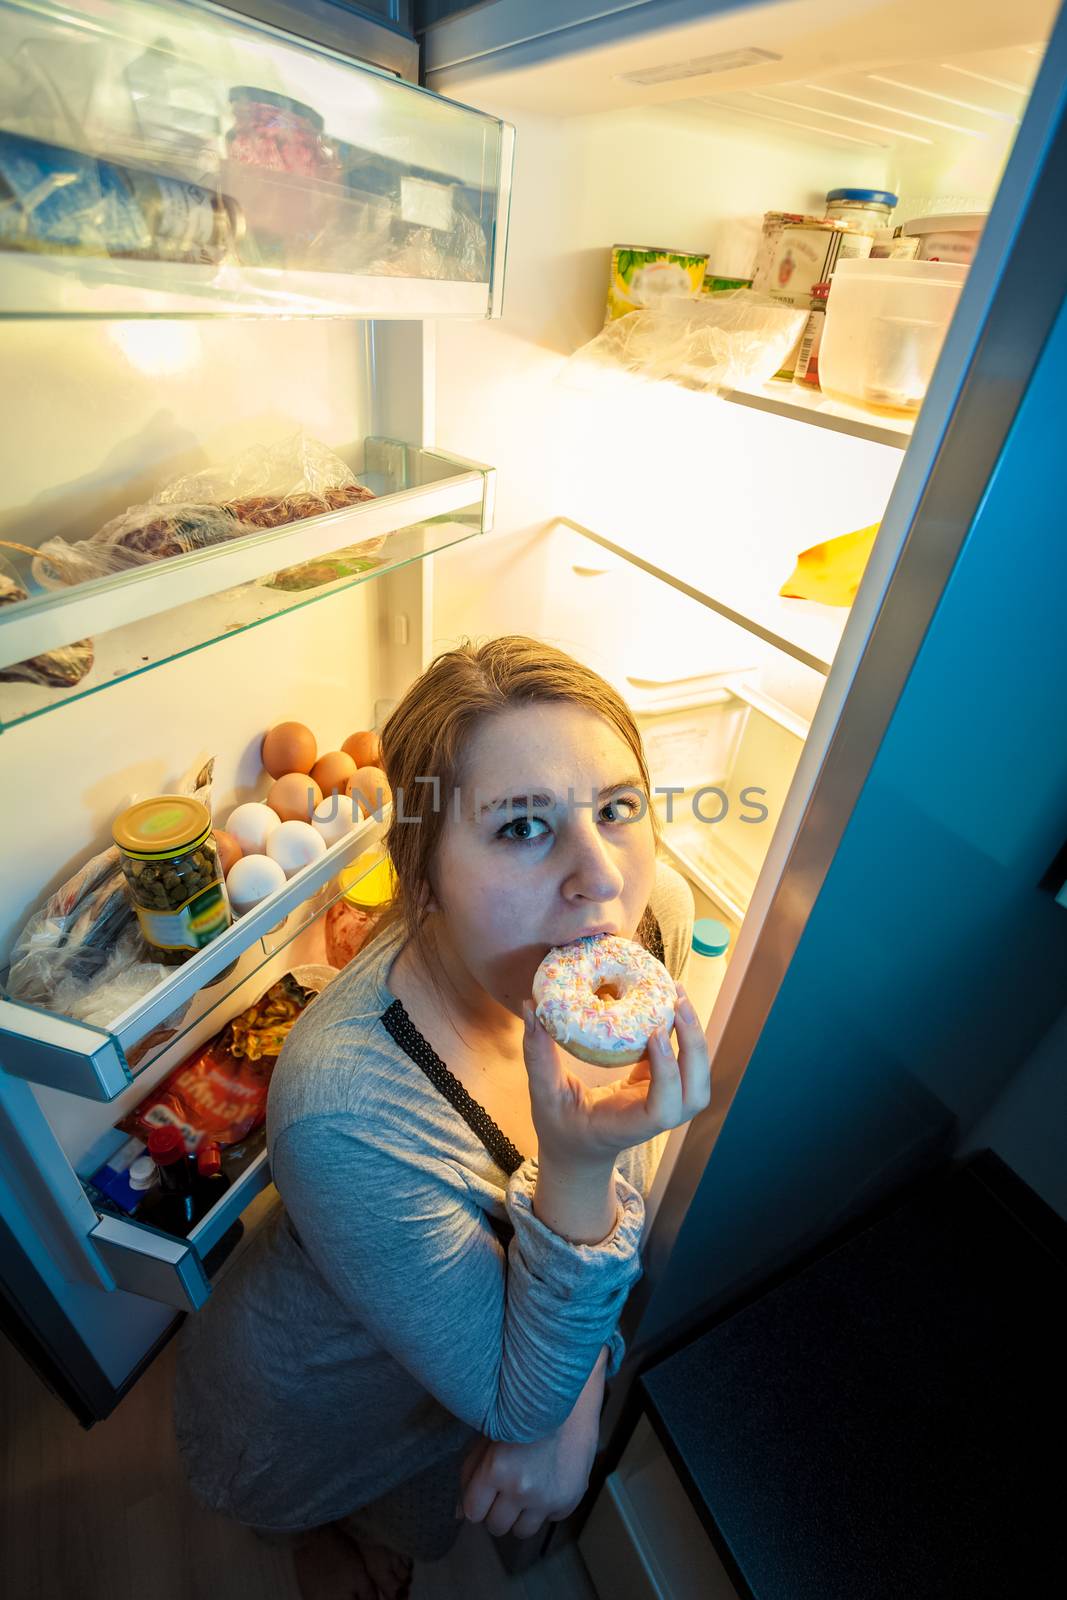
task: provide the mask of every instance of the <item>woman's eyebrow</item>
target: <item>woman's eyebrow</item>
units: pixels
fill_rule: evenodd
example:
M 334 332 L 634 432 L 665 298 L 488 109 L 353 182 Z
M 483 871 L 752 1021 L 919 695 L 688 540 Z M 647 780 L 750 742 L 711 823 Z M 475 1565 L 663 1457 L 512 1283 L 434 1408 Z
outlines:
M 557 796 L 551 791 L 528 792 L 498 798 L 480 805 L 477 815 L 484 816 L 490 812 L 520 808 L 528 810 L 547 809 L 558 803 Z M 643 779 L 639 776 L 631 776 L 605 786 L 598 791 L 597 799 L 618 791 L 634 789 L 643 791 Z M 575 802 L 582 800 L 580 792 L 574 790 Z

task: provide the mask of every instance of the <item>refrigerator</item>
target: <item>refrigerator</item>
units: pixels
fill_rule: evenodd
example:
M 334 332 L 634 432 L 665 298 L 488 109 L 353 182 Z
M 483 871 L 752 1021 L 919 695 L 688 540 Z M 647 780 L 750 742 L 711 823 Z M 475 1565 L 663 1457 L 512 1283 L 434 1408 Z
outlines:
M 131 801 L 210 778 L 214 823 L 267 792 L 259 745 L 276 722 L 305 722 L 324 751 L 382 720 L 434 654 L 463 637 L 526 632 L 564 647 L 615 683 L 639 717 L 664 813 L 663 855 L 692 883 L 697 912 L 726 923 L 730 948 L 692 979 L 713 1055 L 713 1103 L 672 1139 L 648 1202 L 643 1275 L 623 1315 L 628 1354 L 604 1415 L 609 1435 L 637 1365 L 918 1172 L 964 1148 L 1054 1028 L 1067 988 L 1064 552 L 1058 487 L 1063 415 L 1067 32 L 1051 4 L 853 8 L 819 0 L 753 7 L 664 4 L 537 9 L 498 0 L 426 28 L 417 85 L 409 40 L 331 4 L 4 0 L 0 130 L 44 186 L 16 195 L 19 236 L 0 256 L 6 387 L 0 569 L 18 594 L 0 609 L 0 670 L 45 657 L 68 681 L 0 681 L 5 966 L 32 916 L 111 839 L 112 821 Z M 166 1235 L 102 1203 L 92 1176 L 129 1137 L 115 1125 L 195 1050 L 292 968 L 323 961 L 325 919 L 381 845 L 384 817 L 372 815 L 165 978 L 107 968 L 64 1009 L 47 986 L 0 997 L 0 1296 L 7 1333 L 83 1424 L 107 1415 L 237 1259 L 211 1270 L 212 1251 L 240 1218 L 245 1248 L 276 1202 L 262 1140 L 248 1142 L 226 1194 L 186 1237 Z M 712 271 L 736 272 L 766 210 L 812 212 L 837 184 L 899 191 L 899 215 L 990 211 L 925 401 L 915 423 L 821 402 L 779 384 L 705 394 L 676 384 L 592 384 L 576 353 L 601 329 L 613 244 L 707 253 Z M 148 562 L 114 557 L 115 527 L 172 531 L 177 507 L 309 494 L 284 520 Z M 879 525 L 851 606 L 780 597 L 798 554 L 821 540 Z M 355 477 L 375 498 L 330 507 L 321 497 Z M 714 824 L 690 804 L 701 788 L 720 796 Z

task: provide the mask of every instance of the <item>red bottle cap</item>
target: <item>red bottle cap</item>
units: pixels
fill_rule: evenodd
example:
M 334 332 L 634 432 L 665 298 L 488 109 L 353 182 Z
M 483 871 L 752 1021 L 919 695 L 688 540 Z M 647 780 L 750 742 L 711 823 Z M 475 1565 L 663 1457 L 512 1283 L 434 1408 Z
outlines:
M 148 1152 L 157 1166 L 169 1165 L 185 1159 L 186 1152 L 184 1139 L 179 1129 L 171 1124 L 161 1127 L 151 1129 L 148 1134 L 147 1143 Z
M 214 1142 L 207 1142 L 200 1147 L 197 1154 L 197 1167 L 200 1177 L 211 1177 L 219 1175 L 222 1171 L 221 1150 L 219 1145 Z

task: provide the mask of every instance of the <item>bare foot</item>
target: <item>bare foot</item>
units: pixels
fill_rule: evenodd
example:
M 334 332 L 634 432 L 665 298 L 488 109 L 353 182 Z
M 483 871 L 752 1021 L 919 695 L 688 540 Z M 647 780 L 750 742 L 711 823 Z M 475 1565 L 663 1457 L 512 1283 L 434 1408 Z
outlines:
M 386 1546 L 374 1542 L 341 1525 L 344 1537 L 352 1543 L 364 1561 L 367 1570 L 376 1585 L 382 1600 L 408 1600 L 411 1590 L 414 1564 L 412 1560 Z
M 293 1554 L 294 1568 L 301 1600 L 381 1600 L 378 1587 L 368 1571 L 359 1549 L 334 1526 L 326 1526 L 313 1531 Z

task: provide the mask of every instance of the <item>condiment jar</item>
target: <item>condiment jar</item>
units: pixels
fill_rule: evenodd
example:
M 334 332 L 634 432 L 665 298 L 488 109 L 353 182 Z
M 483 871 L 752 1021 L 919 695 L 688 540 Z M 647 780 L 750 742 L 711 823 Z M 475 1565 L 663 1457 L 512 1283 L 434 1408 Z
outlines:
M 231 916 L 208 807 L 190 796 L 164 795 L 138 801 L 125 810 L 113 824 L 113 834 L 132 902 L 145 940 L 154 947 L 162 964 L 181 964 L 231 925 Z
M 228 93 L 235 117 L 234 125 L 225 136 L 230 160 L 261 168 L 315 179 L 340 181 L 340 166 L 335 152 L 323 137 L 324 120 L 313 108 L 293 99 L 250 86 L 236 86 Z
M 826 196 L 826 217 L 846 223 L 856 231 L 874 235 L 889 226 L 892 212 L 898 202 L 898 196 L 888 191 L 847 187 L 830 190 Z
M 372 850 L 363 853 L 341 872 L 339 881 L 344 891 L 328 910 L 325 923 L 325 947 L 328 964 L 338 968 L 345 966 L 369 938 L 382 914 L 395 897 L 397 881 L 388 857 L 379 858 L 377 865 L 373 865 L 377 852 Z

